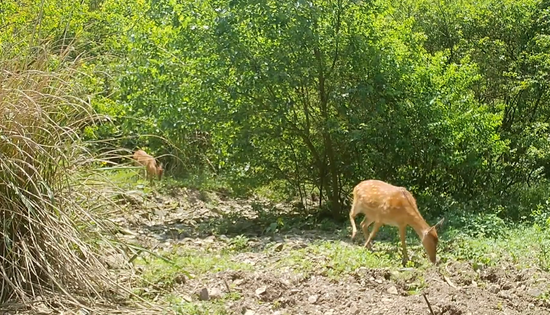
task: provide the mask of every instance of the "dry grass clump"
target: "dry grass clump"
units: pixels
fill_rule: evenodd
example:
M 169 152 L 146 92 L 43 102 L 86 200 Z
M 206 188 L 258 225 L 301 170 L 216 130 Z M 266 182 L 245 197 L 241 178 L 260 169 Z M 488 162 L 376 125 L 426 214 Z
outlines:
M 93 122 L 94 114 L 89 103 L 78 96 L 82 93 L 74 78 L 77 73 L 77 65 L 62 60 L 65 56 L 56 56 L 56 71 L 51 71 L 52 62 L 47 51 L 43 50 L 32 64 L 33 69 L 21 69 L 21 64 L 29 64 L 14 60 L 0 60 L 0 256 L 0 303 L 9 300 L 26 302 L 37 296 L 46 296 L 53 292 L 64 294 L 69 299 L 74 296 L 86 296 L 99 297 L 109 284 L 108 273 L 98 259 L 97 249 L 91 247 L 89 240 L 102 237 L 97 232 L 97 223 L 75 198 L 76 192 L 71 190 L 71 173 L 78 169 L 78 161 L 89 161 L 84 147 L 79 139 L 78 132 L 85 126 Z

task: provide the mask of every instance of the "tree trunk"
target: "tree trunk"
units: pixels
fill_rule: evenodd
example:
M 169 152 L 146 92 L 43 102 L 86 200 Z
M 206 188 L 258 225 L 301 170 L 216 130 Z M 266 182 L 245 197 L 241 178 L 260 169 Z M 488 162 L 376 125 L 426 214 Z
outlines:
M 328 99 L 325 83 L 325 79 L 322 58 L 320 51 L 315 47 L 314 52 L 319 64 L 319 74 L 318 78 L 319 82 L 319 93 L 321 114 L 325 125 L 322 129 L 323 141 L 325 148 L 326 155 L 328 159 L 328 170 L 330 189 L 327 189 L 329 198 L 331 205 L 331 216 L 334 218 L 338 218 L 340 214 L 341 208 L 339 194 L 338 167 L 337 168 L 336 158 L 333 147 L 333 142 L 331 138 L 330 132 L 327 127 L 327 123 L 330 118 Z

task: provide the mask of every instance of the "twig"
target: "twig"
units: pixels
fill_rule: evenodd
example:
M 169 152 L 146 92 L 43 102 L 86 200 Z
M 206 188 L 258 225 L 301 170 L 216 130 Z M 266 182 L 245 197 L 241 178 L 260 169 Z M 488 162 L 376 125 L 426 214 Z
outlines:
M 148 251 L 144 248 L 138 248 L 138 251 L 130 258 L 128 262 L 131 264 L 142 252 L 146 251 L 154 255 L 156 254 L 152 253 L 152 252 L 158 245 L 157 243 L 152 249 Z M 162 257 L 158 257 L 162 259 L 164 258 Z
M 431 305 L 428 300 L 425 293 L 421 294 L 423 295 L 424 299 L 426 302 L 430 311 L 431 315 L 435 315 L 431 306 Z
M 457 290 L 460 290 L 460 288 L 456 286 L 456 285 L 452 283 L 450 279 L 446 276 L 444 276 L 444 278 L 448 285 L 452 287 Z
M 231 292 L 230 288 L 226 279 L 224 278 L 223 280 L 225 285 L 228 292 L 228 293 L 232 293 Z

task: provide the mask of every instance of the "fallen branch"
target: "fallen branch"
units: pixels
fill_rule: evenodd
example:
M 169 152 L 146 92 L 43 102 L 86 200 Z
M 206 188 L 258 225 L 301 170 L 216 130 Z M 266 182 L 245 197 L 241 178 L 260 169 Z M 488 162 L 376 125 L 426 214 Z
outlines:
M 425 293 L 421 294 L 423 295 L 424 299 L 426 302 L 430 311 L 431 315 L 435 315 L 431 306 L 431 305 L 428 300 Z

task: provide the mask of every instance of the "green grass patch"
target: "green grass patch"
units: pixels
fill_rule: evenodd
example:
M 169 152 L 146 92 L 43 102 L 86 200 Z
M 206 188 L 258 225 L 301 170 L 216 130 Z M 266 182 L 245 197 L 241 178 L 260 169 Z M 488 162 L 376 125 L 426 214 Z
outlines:
M 345 274 L 351 273 L 361 267 L 372 268 L 380 268 L 397 267 L 401 260 L 383 250 L 372 251 L 360 246 L 355 246 L 339 241 L 318 241 L 305 248 L 289 251 L 277 264 L 278 267 L 290 267 L 298 272 L 322 274 L 335 279 Z
M 223 296 L 222 298 L 214 300 L 208 301 L 196 301 L 190 302 L 186 301 L 182 298 L 176 295 L 171 294 L 166 297 L 166 299 L 170 306 L 170 308 L 175 314 L 190 315 L 202 315 L 204 314 L 221 315 L 229 314 L 227 309 L 225 305 L 227 301 L 236 300 L 240 299 L 241 295 L 237 292 L 233 292 Z
M 494 266 L 504 262 L 508 262 L 515 265 L 519 268 L 523 268 L 536 266 L 546 271 L 550 270 L 550 232 L 548 227 L 536 225 L 522 225 L 515 227 L 508 227 L 491 237 L 482 235 L 470 236 L 463 232 L 450 233 L 452 237 L 446 241 L 442 242 L 439 252 L 443 260 L 469 261 L 474 267 L 481 266 Z
M 170 253 L 162 255 L 168 260 L 157 258 L 150 259 L 142 258 L 136 259 L 136 265 L 142 267 L 144 271 L 142 275 L 145 282 L 154 284 L 161 287 L 171 287 L 184 279 L 180 278 L 186 273 L 196 276 L 202 275 L 208 273 L 214 273 L 229 270 L 252 270 L 254 266 L 237 261 L 231 259 L 231 253 L 223 250 L 217 251 L 203 251 L 187 249 L 180 246 L 175 246 Z

